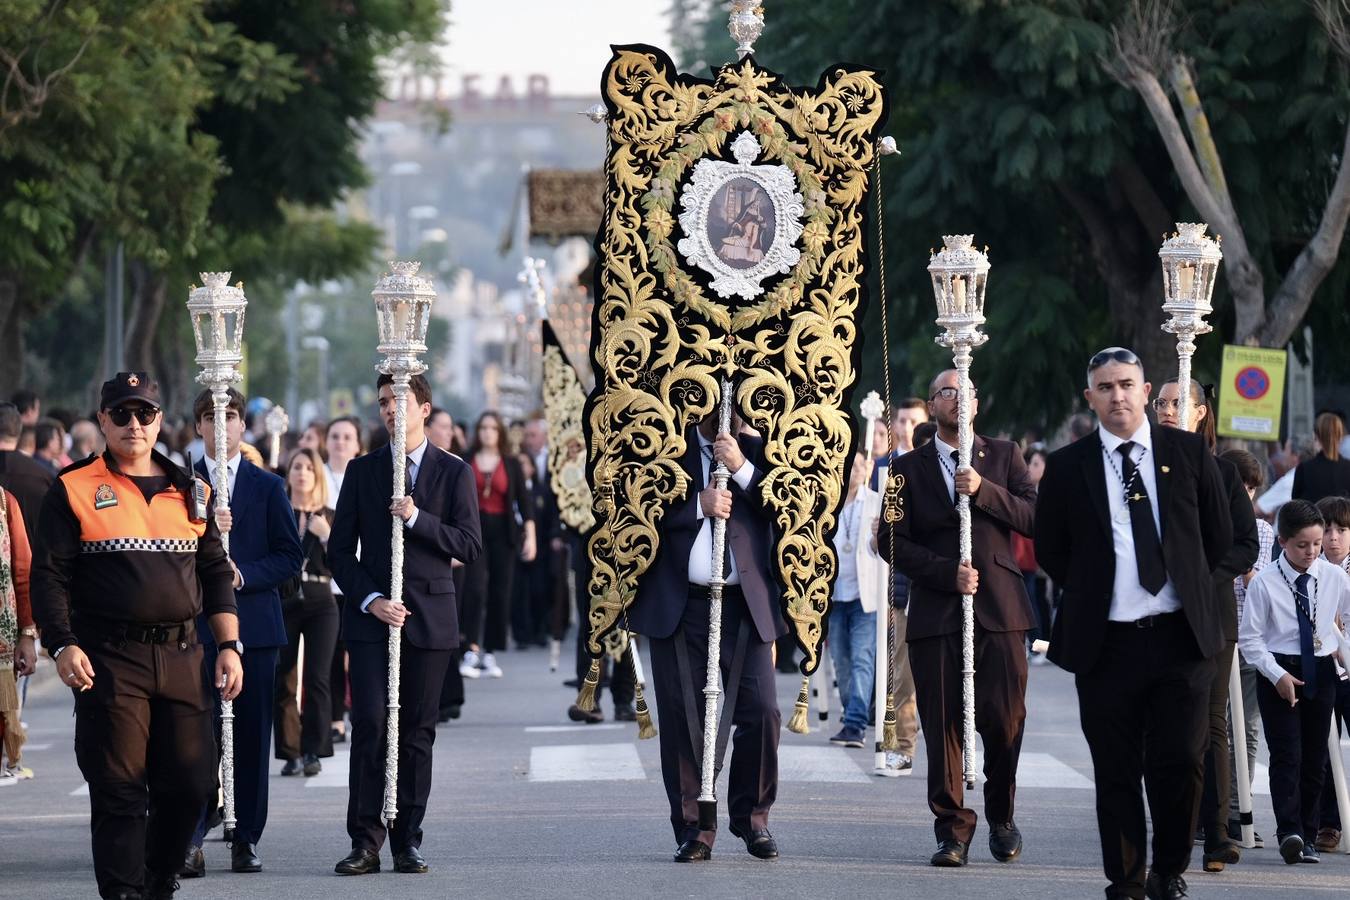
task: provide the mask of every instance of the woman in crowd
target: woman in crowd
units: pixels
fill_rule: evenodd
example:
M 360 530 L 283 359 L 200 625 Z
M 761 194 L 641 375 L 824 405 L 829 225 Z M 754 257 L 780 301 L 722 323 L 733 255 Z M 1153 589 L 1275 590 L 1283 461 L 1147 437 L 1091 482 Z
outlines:
M 282 601 L 288 642 L 279 656 L 275 701 L 275 756 L 285 762 L 281 775 L 316 775 L 323 769 L 319 759 L 332 756 L 330 676 L 339 627 L 339 620 L 325 551 L 333 515 L 320 459 L 316 450 L 299 448 L 290 456 L 285 473 L 286 486 L 302 541 L 303 563 L 298 582 Z M 297 706 L 297 669 L 302 637 L 304 650 L 303 679 L 303 706 Z
M 327 485 L 327 508 L 333 511 L 336 507 L 347 465 L 363 452 L 362 429 L 358 418 L 344 416 L 329 423 L 324 434 L 324 443 L 327 453 L 327 462 L 323 469 Z M 334 742 L 346 742 L 345 716 L 347 708 L 346 653 L 340 639 L 333 652 L 330 675 L 331 697 L 331 731 Z M 336 582 L 330 582 L 338 608 L 338 617 L 341 618 L 342 593 Z
M 1340 454 L 1340 446 L 1345 435 L 1344 423 L 1338 413 L 1322 412 L 1315 420 L 1314 431 L 1320 449 L 1315 458 L 1299 463 L 1295 471 L 1291 498 L 1307 500 L 1314 503 L 1328 496 L 1350 496 L 1350 460 L 1343 459 Z
M 29 587 L 32 556 L 23 517 L 15 496 L 0 487 L 0 757 L 0 786 L 33 777 L 33 772 L 22 764 L 22 747 L 26 738 L 20 715 L 21 706 L 17 683 L 17 678 L 33 674 L 36 667 L 36 630 L 31 612 Z
M 507 622 L 518 560 L 533 561 L 536 552 L 533 513 L 525 478 L 517 459 L 504 445 L 507 434 L 503 420 L 495 411 L 483 412 L 476 423 L 468 457 L 476 480 L 484 552 L 466 568 L 466 592 L 462 623 L 467 649 L 460 667 L 463 677 L 476 678 L 483 674 L 498 678 L 503 674 L 494 654 L 506 647 Z
M 1012 544 L 1018 565 L 1022 573 L 1037 625 L 1036 629 L 1027 635 L 1028 647 L 1037 639 L 1050 640 L 1051 617 L 1043 578 L 1040 574 L 1034 551 L 1034 544 L 1031 539 L 1014 532 L 1012 536 Z M 1034 486 L 1038 486 L 1044 472 L 1048 455 L 1043 444 L 1032 444 L 1023 454 L 1027 466 L 1028 476 Z M 1045 654 L 1031 652 L 1028 661 L 1035 666 L 1046 663 Z

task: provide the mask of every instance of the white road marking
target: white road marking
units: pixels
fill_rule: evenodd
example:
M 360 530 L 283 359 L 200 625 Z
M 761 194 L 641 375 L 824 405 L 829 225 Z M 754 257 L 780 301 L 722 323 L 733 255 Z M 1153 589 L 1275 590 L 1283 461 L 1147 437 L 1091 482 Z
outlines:
M 779 746 L 779 780 L 787 782 L 834 783 L 870 783 L 872 779 L 859 767 L 863 764 L 871 764 L 872 755 L 837 747 Z
M 553 725 L 541 726 L 529 726 L 524 728 L 525 733 L 554 733 L 577 732 L 611 730 L 621 730 L 628 726 L 621 723 L 608 723 L 602 724 Z
M 616 780 L 646 780 L 647 776 L 638 756 L 636 746 L 630 742 L 602 744 L 536 746 L 531 748 L 528 778 L 533 782 Z
M 39 752 L 51 749 L 53 745 L 50 743 L 25 743 L 22 748 L 24 752 Z
M 1018 788 L 1052 788 L 1091 789 L 1095 787 L 1093 781 L 1048 753 L 1022 752 L 1018 763 L 1016 780 Z
M 78 788 L 71 792 L 68 796 L 89 796 L 89 787 L 87 783 L 82 783 Z

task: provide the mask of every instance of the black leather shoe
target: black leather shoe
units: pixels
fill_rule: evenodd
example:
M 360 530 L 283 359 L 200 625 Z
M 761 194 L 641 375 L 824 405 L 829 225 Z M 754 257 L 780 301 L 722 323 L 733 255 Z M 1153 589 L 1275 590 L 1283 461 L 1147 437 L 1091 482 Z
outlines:
M 303 758 L 303 774 L 308 777 L 318 775 L 322 770 L 322 764 L 319 758 L 313 754 L 306 754 Z
M 614 712 L 614 720 L 617 722 L 635 722 L 637 719 L 636 711 L 632 705 L 616 705 Z
M 231 870 L 236 873 L 256 873 L 262 871 L 262 863 L 256 852 L 254 844 L 238 841 L 231 846 Z
M 1202 863 L 1203 871 L 1211 873 L 1221 872 L 1225 869 L 1226 865 L 1239 863 L 1241 858 L 1240 852 L 1236 844 L 1227 840 L 1213 847 L 1205 850 Z
M 679 846 L 674 856 L 674 861 L 682 863 L 705 861 L 711 859 L 711 848 L 706 844 L 697 840 L 687 840 Z
M 1022 836 L 1014 821 L 1003 824 L 996 824 L 991 826 L 989 841 L 990 854 L 998 861 L 1004 863 L 1012 862 L 1018 858 L 1022 850 Z
M 204 853 L 201 846 L 189 846 L 184 863 L 177 876 L 181 878 L 200 878 L 205 876 L 205 868 Z
M 339 875 L 362 875 L 380 872 L 380 857 L 375 851 L 363 848 L 354 848 L 348 856 L 338 862 L 335 866 L 335 873 Z
M 968 855 L 968 843 L 953 839 L 948 839 L 939 843 L 938 851 L 930 858 L 930 865 L 938 867 L 959 867 L 967 865 Z
M 1180 874 L 1165 876 L 1151 870 L 1147 877 L 1145 888 L 1147 900 L 1183 900 L 1189 896 L 1186 881 Z
M 225 827 L 222 832 L 222 840 L 228 845 L 233 844 L 235 837 L 235 829 L 232 827 Z
M 330 734 L 333 743 L 347 743 L 347 735 L 345 730 L 340 730 L 336 728 L 331 728 Z
M 775 840 L 767 829 L 753 829 L 743 832 L 733 825 L 730 829 L 731 833 L 745 842 L 747 850 L 751 855 L 761 859 L 776 859 L 779 855 Z
M 173 874 L 161 874 L 147 871 L 145 875 L 145 890 L 141 893 L 131 893 L 124 895 L 128 900 L 136 900 L 140 898 L 144 900 L 173 900 L 173 894 L 179 889 L 180 885 Z
M 598 708 L 590 711 L 584 711 L 576 704 L 572 704 L 569 708 L 567 714 L 570 720 L 576 722 L 584 722 L 587 724 L 596 724 L 604 721 L 604 717 L 602 712 Z
M 394 868 L 396 872 L 408 874 L 425 874 L 430 870 L 418 848 L 412 847 L 396 853 L 394 857 Z
M 282 769 L 280 775 L 287 777 L 298 776 L 302 774 L 304 770 L 304 765 L 300 759 L 296 758 L 287 760 Z

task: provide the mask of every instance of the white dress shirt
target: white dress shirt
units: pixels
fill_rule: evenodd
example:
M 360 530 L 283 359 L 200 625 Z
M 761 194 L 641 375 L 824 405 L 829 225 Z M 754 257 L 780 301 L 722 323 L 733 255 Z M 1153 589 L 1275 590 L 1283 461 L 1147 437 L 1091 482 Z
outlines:
M 711 521 L 704 516 L 701 503 L 695 498 L 696 517 L 702 524 L 690 552 L 688 571 L 689 583 L 708 586 L 712 578 L 711 561 L 713 547 Z M 712 442 L 704 438 L 702 434 L 696 431 L 704 486 L 711 486 L 711 463 L 708 453 L 703 449 L 712 447 Z M 744 490 L 748 490 L 755 471 L 751 462 L 747 460 L 730 478 Z M 735 556 L 728 544 L 729 571 L 724 573 L 724 584 L 740 584 L 740 575 Z
M 1125 497 L 1125 486 L 1122 482 L 1124 467 L 1118 448 L 1126 441 L 1099 425 L 1098 432 L 1103 447 L 1108 457 L 1103 463 L 1115 555 L 1114 585 L 1109 614 L 1110 621 L 1128 622 L 1151 616 L 1179 611 L 1182 605 L 1170 576 L 1156 597 L 1144 589 L 1139 581 L 1131 519 Z M 1150 424 L 1146 419 L 1128 440 L 1135 442 L 1130 456 L 1137 470 L 1139 480 L 1147 492 L 1155 528 L 1161 539 L 1157 476 L 1152 455 Z
M 408 462 L 408 476 L 405 486 L 405 496 L 411 495 L 425 455 L 429 442 L 424 438 L 417 448 L 405 451 Z M 378 592 L 372 592 L 362 600 L 361 607 L 363 612 L 369 613 L 369 607 L 373 600 L 382 595 Z M 418 517 L 420 511 L 414 508 L 414 512 L 404 523 L 405 529 L 411 529 Z
M 944 442 L 935 434 L 932 439 L 938 458 L 938 465 L 947 488 L 953 504 L 956 504 L 956 496 L 954 476 L 958 461 L 952 458 L 952 454 L 958 452 L 958 448 L 952 447 Z
M 227 473 L 227 499 L 233 497 L 241 457 L 241 453 L 237 451 L 226 463 Z M 202 458 L 207 471 L 209 482 L 214 491 L 216 487 L 216 461 L 214 456 L 207 455 Z
M 1287 672 L 1274 658 L 1275 653 L 1300 656 L 1299 620 L 1292 589 L 1299 574 L 1282 553 L 1279 559 L 1258 573 L 1248 586 L 1239 633 L 1239 645 L 1243 658 L 1253 665 L 1273 684 Z M 1308 588 L 1310 615 L 1315 620 L 1314 637 L 1320 638 L 1321 648 L 1314 651 L 1316 656 L 1327 656 L 1340 649 L 1344 658 L 1350 658 L 1350 644 L 1337 627 L 1336 619 L 1350 615 L 1350 577 L 1338 566 L 1320 558 L 1314 561 L 1308 572 L 1312 579 Z
M 860 489 L 852 500 L 848 501 L 840 513 L 838 526 L 833 542 L 838 562 L 837 576 L 834 587 L 833 602 L 842 603 L 858 601 L 862 595 L 859 579 L 858 550 L 861 544 L 870 542 L 871 533 L 862 531 L 865 520 L 865 489 Z

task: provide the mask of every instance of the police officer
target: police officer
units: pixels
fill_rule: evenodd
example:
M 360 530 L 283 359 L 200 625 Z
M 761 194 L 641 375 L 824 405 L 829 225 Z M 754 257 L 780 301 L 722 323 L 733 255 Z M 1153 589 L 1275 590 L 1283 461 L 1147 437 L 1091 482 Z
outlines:
M 107 451 L 64 469 L 45 498 L 38 527 L 32 588 L 34 615 L 61 678 L 75 694 L 77 761 L 89 786 L 93 856 L 100 895 L 104 898 L 170 898 L 178 886 L 174 879 L 198 815 L 212 789 L 216 762 L 209 699 L 199 674 L 203 652 L 193 619 L 204 611 L 219 647 L 214 683 L 226 699 L 234 699 L 243 683 L 232 570 L 207 504 L 195 502 L 191 476 L 153 449 L 161 427 L 158 386 L 143 372 L 123 372 L 103 384 L 98 417 Z

